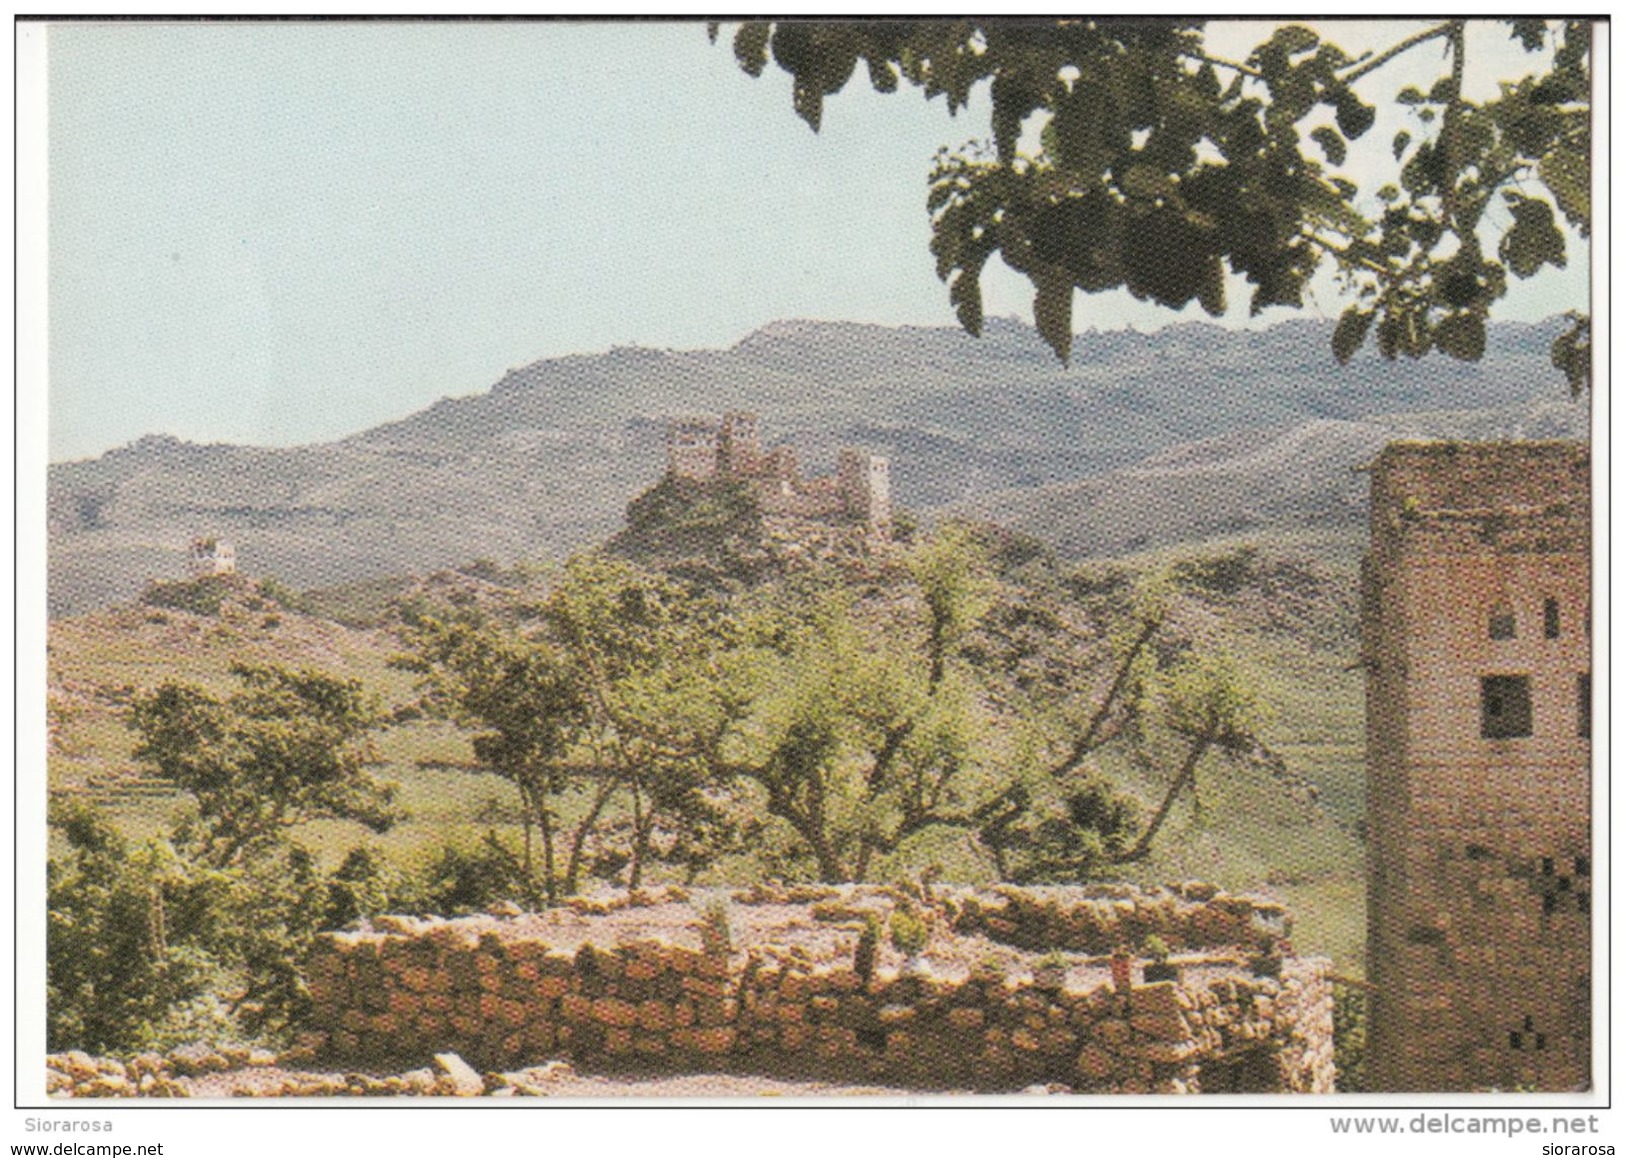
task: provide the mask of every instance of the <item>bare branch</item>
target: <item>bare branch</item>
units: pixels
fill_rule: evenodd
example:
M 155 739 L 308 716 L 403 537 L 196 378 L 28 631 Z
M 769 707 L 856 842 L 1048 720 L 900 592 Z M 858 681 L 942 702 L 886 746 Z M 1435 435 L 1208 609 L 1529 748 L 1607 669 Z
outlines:
M 1448 21 L 1406 38 L 1395 45 L 1345 72 L 1340 79 L 1346 84 L 1350 84 L 1369 74 L 1396 57 L 1423 43 L 1450 34 L 1460 21 Z
M 1230 70 L 1246 76 L 1259 79 L 1263 78 L 1262 72 L 1249 66 L 1212 56 L 1204 52 L 1194 51 L 1186 51 L 1181 54 L 1187 58 Z

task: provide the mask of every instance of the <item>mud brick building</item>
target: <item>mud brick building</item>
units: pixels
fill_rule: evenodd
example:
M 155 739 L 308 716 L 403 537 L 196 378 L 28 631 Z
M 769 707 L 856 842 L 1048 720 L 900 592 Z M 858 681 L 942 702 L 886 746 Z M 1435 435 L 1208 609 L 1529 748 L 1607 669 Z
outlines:
M 863 524 L 872 535 L 889 540 L 891 531 L 889 460 L 857 449 L 841 450 L 835 476 L 803 477 L 794 447 L 763 448 L 756 414 L 730 411 L 718 423 L 708 419 L 680 419 L 669 422 L 667 437 L 667 470 L 672 478 L 688 482 L 732 481 L 747 486 L 763 514 L 805 519 L 850 521 Z
M 1366 671 L 1369 853 L 1368 974 L 1374 986 L 1368 1041 L 1371 1086 L 1383 1090 L 1574 1090 L 1589 1087 L 1591 1058 L 1590 463 L 1588 446 L 1563 442 L 1483 443 L 1393 443 L 1371 465 L 1371 545 L 1362 573 L 1362 637 Z
M 193 540 L 190 548 L 189 561 L 191 574 L 196 578 L 218 575 L 234 574 L 236 570 L 235 548 L 233 544 L 213 537 L 201 537 Z

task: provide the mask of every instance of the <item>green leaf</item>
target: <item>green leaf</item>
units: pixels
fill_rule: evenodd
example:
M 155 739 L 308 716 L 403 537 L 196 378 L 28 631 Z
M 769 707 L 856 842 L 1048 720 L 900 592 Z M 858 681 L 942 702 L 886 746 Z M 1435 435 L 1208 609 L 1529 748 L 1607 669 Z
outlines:
M 969 269 L 960 271 L 954 278 L 949 289 L 950 302 L 955 308 L 957 317 L 962 327 L 973 336 L 981 337 L 983 325 L 983 306 L 978 273 Z
M 1401 322 L 1393 311 L 1389 310 L 1383 316 L 1377 327 L 1377 341 L 1380 354 L 1385 360 L 1394 361 L 1399 349 Z
M 1035 324 L 1040 334 L 1064 364 L 1068 364 L 1072 339 L 1072 305 L 1074 289 L 1071 280 L 1061 273 L 1052 269 L 1040 269 L 1033 272 L 1031 276 L 1036 290 L 1034 305 Z
M 1571 314 L 1571 328 L 1554 340 L 1551 350 L 1551 361 L 1554 366 L 1565 374 L 1573 396 L 1577 399 L 1591 384 L 1590 357 L 1591 353 L 1589 340 L 1590 320 L 1588 315 Z
M 1441 104 L 1450 103 L 1457 95 L 1456 83 L 1453 77 L 1446 76 L 1436 81 L 1431 88 L 1428 97 L 1430 103 Z
M 1341 165 L 1346 158 L 1346 145 L 1337 132 L 1329 127 L 1323 126 L 1313 130 L 1310 134 L 1311 139 L 1319 145 L 1329 162 L 1334 165 Z
M 1552 193 L 1555 201 L 1567 220 L 1579 230 L 1583 236 L 1588 236 L 1591 213 L 1590 183 L 1591 171 L 1589 158 L 1586 153 L 1561 144 L 1539 162 L 1538 173 L 1541 180 Z
M 1053 129 L 1055 156 L 1061 166 L 1077 174 L 1085 185 L 1097 181 L 1113 161 L 1113 151 L 1103 137 L 1103 131 L 1109 127 L 1110 116 L 1102 110 L 1103 94 L 1099 87 L 1080 80 L 1072 93 L 1059 99 L 1054 116 L 1048 127 Z
M 1396 160 L 1400 159 L 1411 140 L 1411 136 L 1409 132 L 1403 130 L 1395 134 L 1392 147 L 1393 155 Z
M 1511 21 L 1511 37 L 1519 40 L 1525 52 L 1536 52 L 1543 46 L 1546 35 L 1546 26 L 1544 20 L 1532 19 L 1517 19 Z
M 1509 206 L 1514 218 L 1514 225 L 1503 235 L 1499 248 L 1501 258 L 1518 278 L 1530 278 L 1547 264 L 1563 269 L 1566 260 L 1563 235 L 1556 227 L 1551 207 L 1543 200 L 1515 195 Z
M 1338 128 L 1348 140 L 1357 140 L 1373 125 L 1375 118 L 1375 108 L 1364 104 L 1350 89 L 1342 89 L 1334 99 L 1334 109 Z
M 1314 49 L 1319 43 L 1318 35 L 1306 27 L 1295 25 L 1282 28 L 1276 32 L 1272 38 L 1273 43 L 1290 56 Z
M 1482 359 L 1485 349 L 1485 326 L 1483 318 L 1473 313 L 1460 313 L 1447 316 L 1435 327 L 1434 340 L 1438 348 L 1451 357 L 1459 361 L 1476 362 Z
M 742 69 L 751 77 L 760 77 L 767 63 L 767 51 L 772 23 L 765 21 L 747 21 L 739 29 L 734 38 L 734 54 Z
M 1021 73 L 1001 71 L 995 76 L 990 90 L 993 102 L 992 123 L 996 150 L 1000 159 L 1007 162 L 1013 160 L 1024 121 L 1039 103 L 1040 95 Z
M 1397 103 L 1405 105 L 1419 105 L 1427 103 L 1427 97 L 1415 86 L 1406 86 L 1394 97 Z
M 1347 364 L 1363 343 L 1374 316 L 1372 312 L 1361 309 L 1357 306 L 1350 306 L 1341 315 L 1334 331 L 1332 345 L 1334 357 L 1340 365 Z
M 1174 186 L 1169 177 L 1148 165 L 1132 165 L 1123 175 L 1120 183 L 1124 191 L 1133 196 L 1151 200 L 1172 193 Z
M 817 133 L 820 129 L 823 98 L 823 94 L 820 89 L 798 79 L 793 89 L 793 105 L 797 114 Z
M 890 93 L 897 90 L 899 81 L 895 65 L 877 55 L 870 55 L 867 60 L 871 83 L 875 91 L 882 93 Z
M 1289 72 L 1291 65 L 1287 55 L 1272 40 L 1259 47 L 1251 59 L 1267 83 L 1272 85 L 1277 83 Z
M 1223 317 L 1226 311 L 1225 274 L 1223 262 L 1216 256 L 1203 263 L 1202 275 L 1197 291 L 1197 299 L 1206 313 L 1212 317 Z

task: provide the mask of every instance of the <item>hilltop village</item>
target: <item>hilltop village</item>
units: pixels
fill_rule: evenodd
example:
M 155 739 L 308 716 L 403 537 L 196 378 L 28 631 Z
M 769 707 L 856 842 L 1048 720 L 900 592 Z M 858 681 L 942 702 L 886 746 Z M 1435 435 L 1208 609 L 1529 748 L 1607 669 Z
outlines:
M 669 423 L 666 443 L 668 477 L 683 484 L 734 483 L 744 488 L 764 515 L 860 526 L 876 542 L 891 539 L 892 517 L 888 459 L 851 447 L 841 450 L 834 476 L 805 477 L 801 472 L 796 449 L 792 445 L 763 450 L 757 414 L 737 411 L 726 413 L 719 423 L 708 419 L 675 419 Z

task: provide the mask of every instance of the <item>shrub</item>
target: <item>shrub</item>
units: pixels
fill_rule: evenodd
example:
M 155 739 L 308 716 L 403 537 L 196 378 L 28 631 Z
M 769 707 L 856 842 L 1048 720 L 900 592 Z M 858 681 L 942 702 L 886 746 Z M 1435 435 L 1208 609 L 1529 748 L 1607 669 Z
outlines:
M 402 884 L 385 871 L 380 853 L 363 846 L 352 849 L 326 884 L 326 897 L 321 926 L 326 929 L 337 929 L 397 907 L 398 902 L 408 898 Z
M 706 902 L 701 911 L 701 934 L 703 950 L 709 957 L 726 957 L 732 950 L 732 928 L 731 915 L 726 902 L 719 897 Z
M 879 916 L 872 911 L 864 913 L 863 924 L 854 952 L 854 970 L 866 983 L 873 976 L 881 933 L 881 922 Z
M 205 616 L 217 616 L 224 602 L 241 586 L 241 580 L 232 575 L 209 575 L 193 579 L 151 583 L 142 594 L 141 600 L 144 605 L 182 611 Z
M 133 850 L 89 803 L 53 807 L 50 820 L 70 845 L 68 855 L 47 862 L 47 1048 L 55 1051 L 76 1048 L 97 1052 L 150 1048 L 162 1043 L 166 1018 L 172 1008 L 199 999 L 222 980 L 223 963 L 209 951 L 197 917 L 207 907 L 172 846 L 156 840 Z
M 1252 581 L 1259 571 L 1261 554 L 1256 546 L 1244 545 L 1225 552 L 1182 560 L 1173 566 L 1173 576 L 1180 585 L 1222 595 L 1233 595 Z
M 308 614 L 311 610 L 309 602 L 304 596 L 296 592 L 274 576 L 266 576 L 258 581 L 258 589 L 261 596 L 273 602 L 285 611 Z
M 908 957 L 917 956 L 925 948 L 929 938 L 929 929 L 924 919 L 914 912 L 906 908 L 899 907 L 892 914 L 890 924 L 891 941 L 896 949 Z
M 1366 1069 L 1368 1003 L 1365 994 L 1349 986 L 1339 986 L 1335 988 L 1333 1014 L 1334 1058 L 1337 1077 L 1336 1085 L 1339 1093 L 1367 1092 Z
M 1162 937 L 1153 933 L 1145 939 L 1142 948 L 1143 955 L 1153 962 L 1164 963 L 1168 960 L 1170 953 L 1169 947 Z
M 424 874 L 415 899 L 417 908 L 424 912 L 450 916 L 485 911 L 497 901 L 522 896 L 528 899 L 534 890 L 515 854 L 505 846 L 493 831 L 488 831 L 480 844 L 473 848 L 447 844 L 442 847 L 438 858 Z
M 68 854 L 48 862 L 47 1042 L 50 1050 L 82 1049 L 105 1054 L 164 1048 L 199 1039 L 216 1045 L 257 1040 L 273 1043 L 306 1012 L 308 1001 L 299 970 L 315 932 L 385 904 L 369 853 L 352 854 L 334 878 L 323 877 L 309 852 L 285 842 L 263 847 L 257 855 L 229 866 L 212 866 L 188 851 L 196 847 L 185 831 L 131 846 L 89 805 L 72 804 L 53 808 L 50 821 L 67 842 Z

